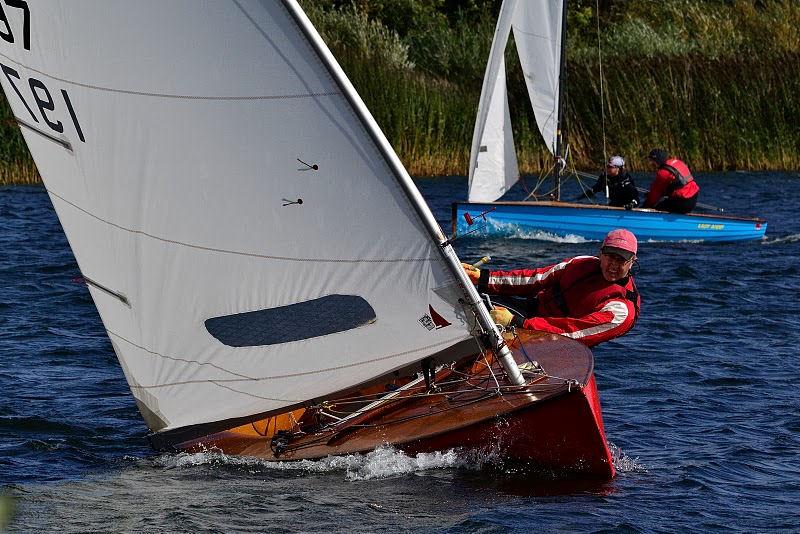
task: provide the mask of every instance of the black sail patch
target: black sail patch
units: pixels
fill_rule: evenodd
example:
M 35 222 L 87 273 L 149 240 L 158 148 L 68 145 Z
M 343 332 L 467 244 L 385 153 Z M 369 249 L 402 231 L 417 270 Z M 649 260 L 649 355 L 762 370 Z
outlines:
M 206 320 L 204 324 L 208 332 L 220 342 L 230 347 L 247 347 L 271 345 L 313 338 L 354 329 L 374 322 L 377 318 L 374 309 L 363 297 L 351 295 L 329 295 L 320 298 L 278 307 L 211 318 Z

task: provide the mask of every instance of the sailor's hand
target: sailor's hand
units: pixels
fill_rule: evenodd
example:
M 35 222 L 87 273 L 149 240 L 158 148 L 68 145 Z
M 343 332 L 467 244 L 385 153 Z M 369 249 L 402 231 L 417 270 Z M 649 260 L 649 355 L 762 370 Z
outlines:
M 502 325 L 500 326 L 507 327 L 511 323 L 514 317 L 512 313 L 507 309 L 503 307 L 496 306 L 490 311 L 490 315 L 495 324 Z
M 462 267 L 468 276 L 471 282 L 475 284 L 479 282 L 481 271 L 481 269 L 469 264 L 461 262 Z

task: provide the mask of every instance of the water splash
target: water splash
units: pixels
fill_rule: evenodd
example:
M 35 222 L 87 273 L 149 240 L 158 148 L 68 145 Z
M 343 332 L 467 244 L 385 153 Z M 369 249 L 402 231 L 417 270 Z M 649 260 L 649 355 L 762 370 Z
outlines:
M 763 245 L 771 245 L 778 244 L 793 243 L 800 242 L 800 234 L 791 234 L 786 236 L 775 238 L 765 238 L 762 242 Z
M 390 446 L 383 446 L 365 454 L 354 454 L 339 456 L 330 456 L 322 459 L 279 462 L 273 462 L 251 457 L 227 455 L 218 450 L 210 450 L 194 453 L 165 454 L 153 459 L 154 465 L 165 469 L 190 468 L 200 466 L 222 467 L 229 466 L 263 470 L 290 471 L 303 471 L 309 473 L 343 472 L 347 480 L 351 481 L 387 478 L 439 469 L 458 468 L 476 470 L 487 464 L 496 462 L 494 455 L 454 449 L 429 453 L 422 453 L 412 456 Z
M 612 462 L 615 469 L 618 473 L 647 473 L 648 471 L 647 467 L 639 461 L 639 458 L 630 458 L 620 447 L 610 442 L 608 444 L 612 457 Z
M 535 240 L 566 244 L 571 244 L 588 243 L 594 241 L 574 234 L 568 234 L 565 236 L 560 236 L 546 232 L 533 230 L 527 231 L 522 229 L 518 229 L 510 235 L 510 237 L 529 240 Z
M 591 242 L 592 240 L 573 234 L 568 234 L 564 236 L 557 235 L 549 232 L 533 229 L 526 229 L 514 223 L 506 223 L 493 220 L 489 222 L 492 228 L 492 233 L 504 236 L 518 239 L 533 240 L 561 243 L 574 244 Z

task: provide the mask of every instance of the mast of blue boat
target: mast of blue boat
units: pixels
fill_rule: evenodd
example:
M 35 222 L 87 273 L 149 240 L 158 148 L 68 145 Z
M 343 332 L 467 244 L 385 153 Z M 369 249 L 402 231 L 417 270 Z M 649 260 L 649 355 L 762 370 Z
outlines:
M 561 43 L 559 73 L 558 106 L 558 113 L 556 133 L 556 150 L 555 154 L 556 160 L 554 180 L 555 181 L 554 194 L 556 200 L 560 200 L 561 177 L 566 167 L 566 144 L 564 102 L 566 79 L 566 52 L 567 30 L 567 0 L 563 0 L 562 9 L 561 32 Z

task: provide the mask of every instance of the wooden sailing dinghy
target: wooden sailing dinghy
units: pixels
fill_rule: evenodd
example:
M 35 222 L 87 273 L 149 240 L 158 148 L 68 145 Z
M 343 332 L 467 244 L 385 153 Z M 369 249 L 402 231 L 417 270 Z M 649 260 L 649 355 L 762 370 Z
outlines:
M 606 443 L 599 400 L 592 368 L 593 362 L 591 351 L 581 344 L 553 335 L 522 331 L 508 340 L 516 360 L 523 367 L 526 383 L 519 387 L 505 382 L 503 369 L 488 353 L 477 358 L 468 358 L 439 369 L 432 385 L 421 378 L 387 376 L 386 382 L 336 397 L 310 407 L 263 419 L 178 444 L 179 449 L 193 451 L 213 449 L 232 454 L 253 456 L 269 460 L 298 460 L 371 451 L 381 444 L 388 443 L 411 454 L 460 448 L 477 451 L 486 457 L 530 464 L 556 474 L 573 473 L 611 478 L 614 474 L 612 459 Z M 534 353 L 539 360 L 532 363 L 529 359 Z
M 503 338 L 462 269 L 458 257 L 386 139 L 296 1 L 173 2 L 109 0 L 99 10 L 94 2 L 76 0 L 65 10 L 57 1 L 6 6 L 7 32 L 0 43 L 1 84 L 20 125 L 156 448 L 194 450 L 206 447 L 273 460 L 291 460 L 367 451 L 388 442 L 411 453 L 455 447 L 480 449 L 557 470 L 613 477 L 588 349 L 568 339 L 520 333 Z

